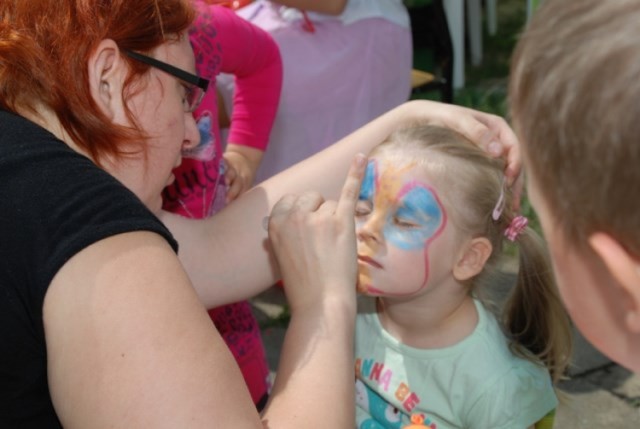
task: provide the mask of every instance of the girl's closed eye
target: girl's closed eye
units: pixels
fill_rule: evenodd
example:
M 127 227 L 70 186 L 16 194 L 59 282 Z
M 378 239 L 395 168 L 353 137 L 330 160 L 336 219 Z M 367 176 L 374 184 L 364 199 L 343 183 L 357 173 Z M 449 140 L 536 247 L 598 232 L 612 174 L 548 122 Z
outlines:
M 372 206 L 373 208 L 372 202 L 368 200 L 360 200 L 356 203 L 355 212 L 355 216 L 357 217 L 361 217 L 369 215 L 372 211 Z
M 421 226 L 421 225 L 414 220 L 413 219 L 409 219 L 398 216 L 394 216 L 393 219 L 393 223 L 398 226 L 402 228 L 409 228 L 409 229 L 422 227 Z

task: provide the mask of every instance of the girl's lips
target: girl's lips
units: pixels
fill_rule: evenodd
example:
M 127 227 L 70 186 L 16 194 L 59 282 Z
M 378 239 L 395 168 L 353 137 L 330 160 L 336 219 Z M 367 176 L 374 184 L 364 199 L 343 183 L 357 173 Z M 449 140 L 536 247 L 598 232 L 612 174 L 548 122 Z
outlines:
M 358 259 L 359 261 L 372 266 L 376 268 L 383 268 L 382 265 L 373 259 L 367 256 L 364 256 L 358 255 Z

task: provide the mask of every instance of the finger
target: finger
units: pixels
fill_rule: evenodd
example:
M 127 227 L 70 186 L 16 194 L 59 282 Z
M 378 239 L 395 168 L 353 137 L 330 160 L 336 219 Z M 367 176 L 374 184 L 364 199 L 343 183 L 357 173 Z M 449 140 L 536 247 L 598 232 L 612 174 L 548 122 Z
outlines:
M 300 196 L 295 203 L 295 208 L 299 210 L 306 211 L 313 211 L 317 210 L 324 201 L 324 199 L 320 193 L 313 191 L 307 191 Z
M 520 151 L 520 147 L 517 143 L 515 146 L 510 147 L 507 156 L 507 166 L 505 172 L 509 185 L 512 185 L 517 182 L 518 178 L 522 175 L 522 156 Z
M 337 201 L 333 200 L 328 200 L 323 202 L 317 210 L 318 215 L 319 214 L 332 214 L 336 212 L 337 206 Z
M 297 198 L 298 197 L 292 194 L 287 194 L 280 198 L 275 204 L 271 211 L 269 218 L 269 223 L 275 217 L 283 215 L 290 212 Z
M 487 131 L 481 138 L 479 145 L 485 149 L 490 154 L 495 157 L 503 156 L 506 162 L 505 173 L 508 185 L 513 185 L 520 174 L 522 167 L 522 161 L 519 142 L 513 130 L 502 117 L 495 115 L 477 112 L 475 116 L 477 120 L 487 127 Z
M 226 202 L 229 202 L 234 200 L 240 195 L 242 190 L 241 181 L 239 180 L 234 180 L 228 188 L 227 191 L 226 198 Z
M 355 206 L 357 202 L 360 191 L 361 183 L 365 173 L 367 156 L 361 154 L 357 154 L 352 162 L 344 184 L 337 205 L 336 210 L 336 214 L 352 217 L 355 211 Z
M 448 115 L 444 121 L 443 126 L 454 129 L 478 146 L 493 156 L 498 157 L 502 155 L 503 151 L 503 147 L 499 142 L 496 131 L 491 119 L 488 114 L 472 109 L 460 107 L 453 115 Z
M 479 146 L 481 147 L 493 157 L 502 157 L 506 150 L 513 145 L 516 140 L 510 128 L 504 119 L 496 115 L 489 114 L 480 112 L 476 112 L 474 117 L 484 127 L 478 141 Z
M 524 188 L 524 174 L 519 174 L 511 186 L 512 192 L 512 209 L 515 213 L 519 213 L 521 205 L 521 200 Z
M 236 179 L 237 175 L 237 171 L 230 165 L 232 164 L 227 163 L 227 168 L 224 175 L 225 183 L 226 186 L 231 186 L 232 184 Z

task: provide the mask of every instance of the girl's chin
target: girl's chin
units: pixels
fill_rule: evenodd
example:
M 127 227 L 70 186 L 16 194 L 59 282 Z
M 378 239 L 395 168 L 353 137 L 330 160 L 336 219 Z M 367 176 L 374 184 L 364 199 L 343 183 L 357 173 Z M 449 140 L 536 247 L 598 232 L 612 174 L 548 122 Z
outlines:
M 385 293 L 376 289 L 371 285 L 366 284 L 362 283 L 358 283 L 357 288 L 357 292 L 362 295 L 374 297 L 381 296 Z

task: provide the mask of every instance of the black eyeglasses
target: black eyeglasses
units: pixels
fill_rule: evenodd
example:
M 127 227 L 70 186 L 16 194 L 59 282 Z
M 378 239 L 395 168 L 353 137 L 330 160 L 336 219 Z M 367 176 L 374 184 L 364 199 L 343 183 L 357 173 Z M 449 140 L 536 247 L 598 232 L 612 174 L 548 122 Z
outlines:
M 206 92 L 210 82 L 209 80 L 190 73 L 174 66 L 151 57 L 135 52 L 128 50 L 123 50 L 126 55 L 136 60 L 163 71 L 191 85 L 185 86 L 186 92 L 184 102 L 184 107 L 186 112 L 193 112 L 200 104 Z

